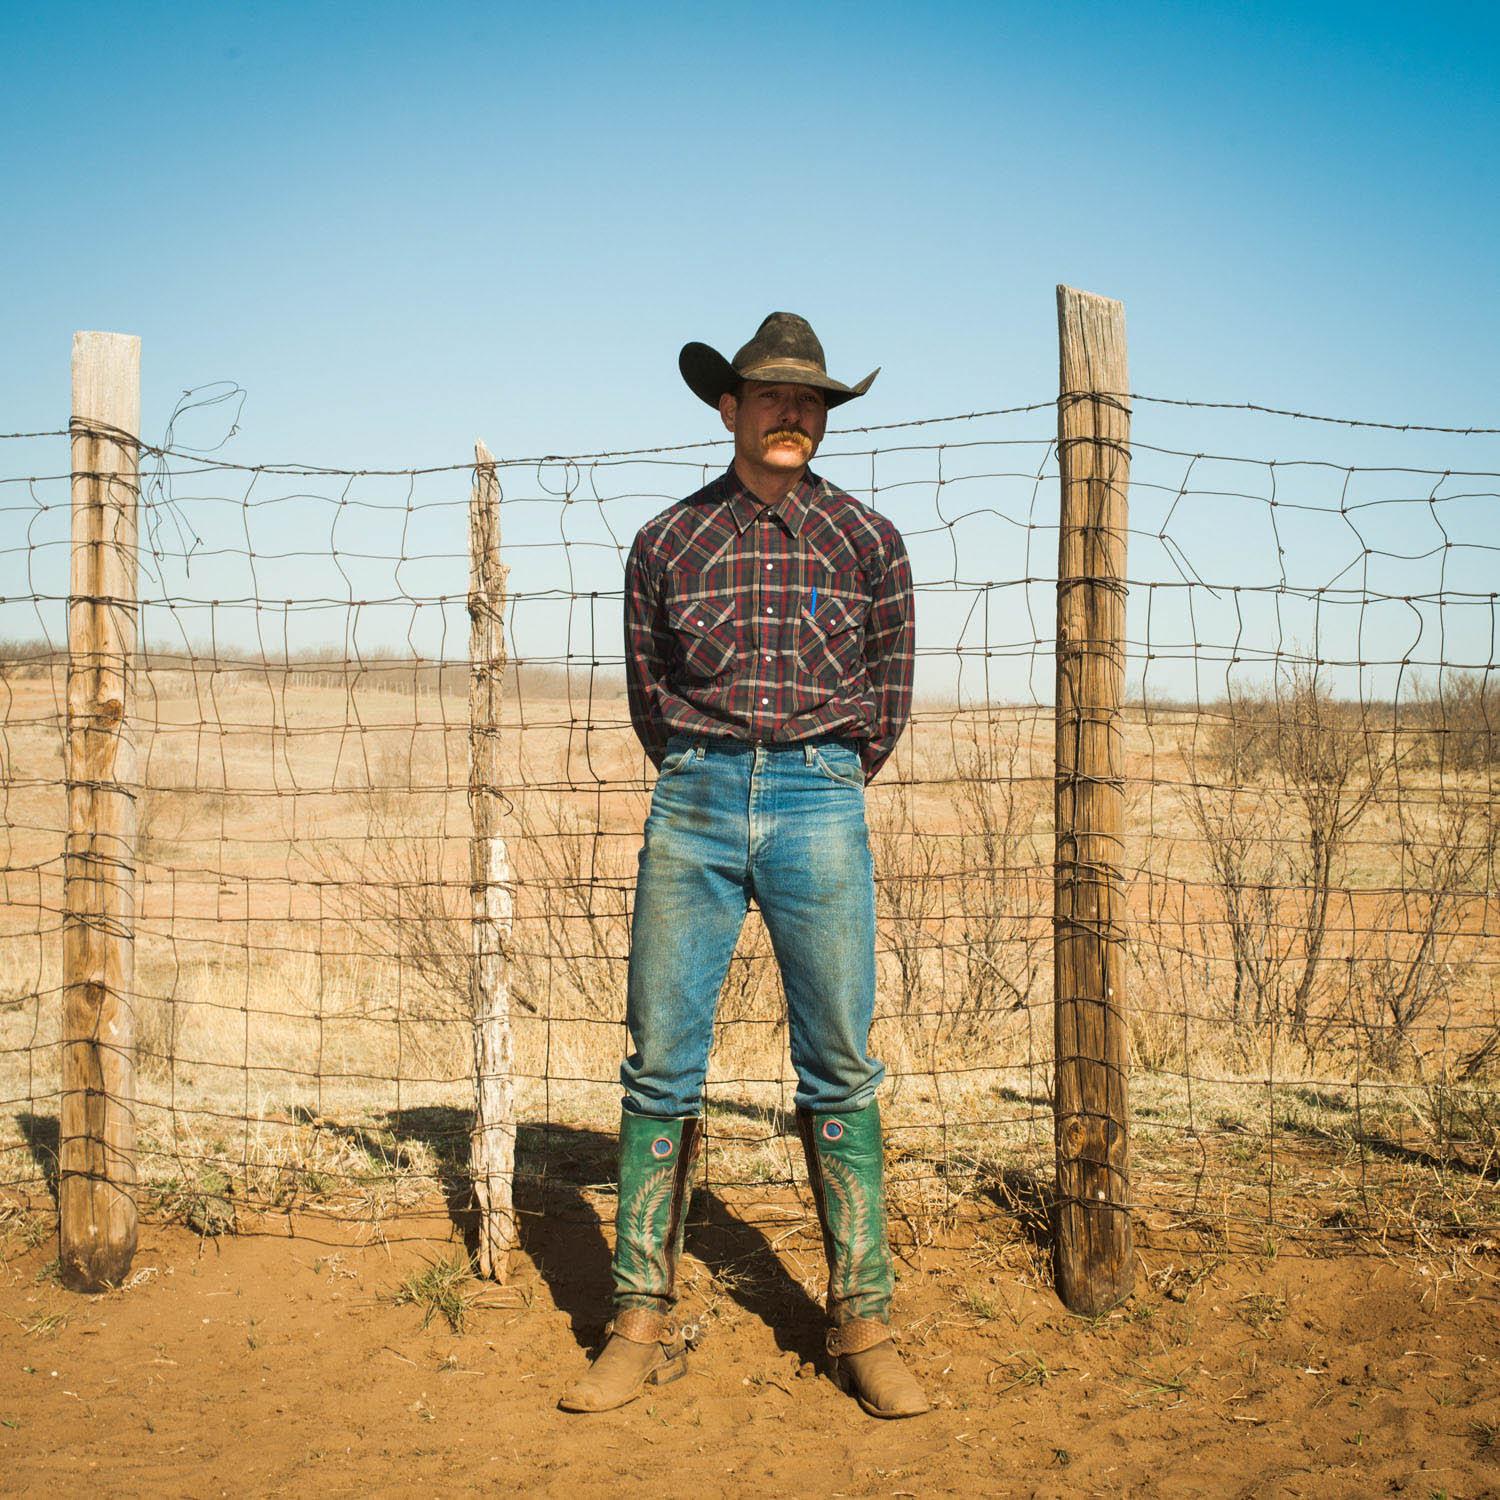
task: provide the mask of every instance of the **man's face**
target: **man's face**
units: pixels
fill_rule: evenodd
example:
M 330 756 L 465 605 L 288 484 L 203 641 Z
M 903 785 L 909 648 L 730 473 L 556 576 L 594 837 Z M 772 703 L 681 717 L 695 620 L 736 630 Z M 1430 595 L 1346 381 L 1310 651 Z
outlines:
M 827 411 L 823 393 L 809 386 L 786 383 L 773 384 L 747 381 L 739 398 L 727 394 L 720 399 L 719 408 L 726 429 L 734 434 L 736 459 L 753 472 L 790 474 L 808 464 L 825 434 Z

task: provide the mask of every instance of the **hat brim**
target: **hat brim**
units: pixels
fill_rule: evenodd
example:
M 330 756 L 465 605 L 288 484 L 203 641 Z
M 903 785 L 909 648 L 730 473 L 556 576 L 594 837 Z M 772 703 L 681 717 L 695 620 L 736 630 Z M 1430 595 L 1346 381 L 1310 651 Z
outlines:
M 720 398 L 746 379 L 770 383 L 786 382 L 806 385 L 824 392 L 827 406 L 832 408 L 866 394 L 879 372 L 879 367 L 853 386 L 843 384 L 801 362 L 768 361 L 746 372 L 740 372 L 716 350 L 701 342 L 689 342 L 679 353 L 679 369 L 687 385 L 700 400 L 717 409 Z

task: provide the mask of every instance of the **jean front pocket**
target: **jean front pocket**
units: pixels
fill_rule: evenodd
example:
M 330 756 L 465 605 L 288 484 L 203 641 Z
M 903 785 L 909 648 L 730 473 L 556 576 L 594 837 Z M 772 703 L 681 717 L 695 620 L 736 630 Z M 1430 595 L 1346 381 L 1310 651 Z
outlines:
M 658 782 L 679 773 L 690 766 L 697 757 L 696 747 L 690 743 L 684 747 L 672 747 L 667 753 L 662 762 L 658 772 Z
M 863 791 L 866 783 L 862 761 L 857 751 L 841 746 L 821 746 L 814 749 L 814 765 L 824 777 L 841 785 Z

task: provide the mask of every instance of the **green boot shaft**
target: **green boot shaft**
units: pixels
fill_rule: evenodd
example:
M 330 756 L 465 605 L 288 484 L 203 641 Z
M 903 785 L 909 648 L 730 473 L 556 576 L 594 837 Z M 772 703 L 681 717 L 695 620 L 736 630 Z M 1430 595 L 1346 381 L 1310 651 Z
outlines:
M 886 1237 L 882 1132 L 878 1102 L 858 1111 L 819 1113 L 798 1109 L 798 1124 L 808 1164 L 809 1175 L 821 1222 L 829 1268 L 828 1314 L 836 1326 L 857 1318 L 888 1322 L 894 1283 L 894 1268 Z
M 676 1273 L 685 1238 L 686 1210 L 691 1174 L 701 1139 L 701 1120 L 696 1117 L 658 1119 L 622 1111 L 620 1133 L 620 1169 L 613 1271 L 616 1311 L 642 1307 L 666 1313 L 676 1300 Z

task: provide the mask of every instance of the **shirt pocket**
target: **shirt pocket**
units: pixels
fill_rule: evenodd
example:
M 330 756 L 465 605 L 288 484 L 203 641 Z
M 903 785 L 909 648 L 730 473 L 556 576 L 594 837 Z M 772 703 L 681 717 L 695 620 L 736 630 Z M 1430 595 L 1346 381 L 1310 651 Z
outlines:
M 686 682 L 700 684 L 716 681 L 732 670 L 737 660 L 736 624 L 736 601 L 733 594 L 721 591 L 697 592 L 690 590 L 676 594 L 667 601 L 667 620 L 678 646 L 681 673 Z
M 822 574 L 805 592 L 798 612 L 797 656 L 803 670 L 818 679 L 846 683 L 862 670 L 863 624 L 868 606 L 860 574 Z

